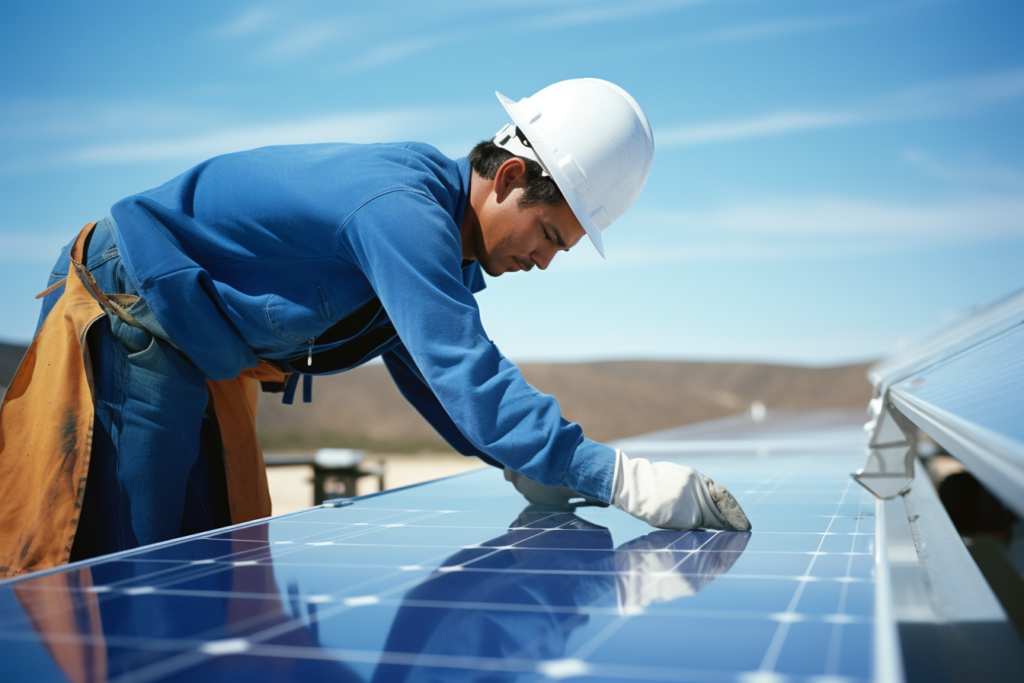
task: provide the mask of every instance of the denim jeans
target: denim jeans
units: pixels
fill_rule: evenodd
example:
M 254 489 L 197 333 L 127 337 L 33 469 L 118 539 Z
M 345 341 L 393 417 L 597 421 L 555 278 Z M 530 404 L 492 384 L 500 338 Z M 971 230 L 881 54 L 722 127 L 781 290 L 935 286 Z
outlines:
M 205 375 L 167 340 L 142 298 L 128 308 L 128 312 L 148 329 L 133 328 L 111 312 L 94 324 L 87 337 L 94 373 L 94 432 L 88 478 L 78 529 L 71 554 L 71 561 L 97 556 L 223 526 L 230 523 L 222 449 L 214 416 L 207 413 L 208 398 Z M 87 243 L 84 260 L 102 292 L 138 295 L 125 272 L 108 219 L 99 222 Z M 69 275 L 71 243 L 63 250 L 50 277 L 50 285 Z M 64 291 L 63 286 L 43 298 L 39 327 Z

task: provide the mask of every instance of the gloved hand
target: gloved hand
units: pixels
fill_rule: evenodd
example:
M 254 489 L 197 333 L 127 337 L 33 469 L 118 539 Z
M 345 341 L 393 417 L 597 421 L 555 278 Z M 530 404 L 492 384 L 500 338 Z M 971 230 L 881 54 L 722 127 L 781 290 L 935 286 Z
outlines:
M 643 458 L 629 458 L 620 450 L 616 450 L 616 468 L 613 485 L 612 504 L 635 517 L 655 527 L 666 529 L 686 530 L 700 528 L 734 531 L 749 531 L 751 525 L 735 498 L 724 487 L 692 468 L 668 462 L 651 462 Z
M 506 467 L 504 471 L 504 478 L 513 484 L 518 491 L 532 504 L 565 506 L 569 504 L 570 499 L 583 499 L 586 504 L 608 507 L 608 503 L 584 496 L 566 487 L 552 487 L 541 484 L 516 471 Z

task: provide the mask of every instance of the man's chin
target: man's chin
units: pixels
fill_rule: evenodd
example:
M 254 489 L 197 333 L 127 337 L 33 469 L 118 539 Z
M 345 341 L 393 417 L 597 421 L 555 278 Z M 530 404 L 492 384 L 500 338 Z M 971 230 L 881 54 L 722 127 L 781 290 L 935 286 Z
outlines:
M 480 260 L 481 269 L 482 268 L 486 274 L 492 277 L 499 277 L 507 271 L 505 270 L 497 270 L 490 264 Z

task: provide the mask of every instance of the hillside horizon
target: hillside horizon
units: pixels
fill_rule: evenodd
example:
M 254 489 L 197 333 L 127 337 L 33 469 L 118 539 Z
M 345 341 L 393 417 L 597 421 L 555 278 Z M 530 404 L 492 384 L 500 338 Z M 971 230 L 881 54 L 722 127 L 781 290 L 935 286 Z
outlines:
M 564 418 L 581 424 L 587 437 L 599 441 L 609 441 L 743 412 L 755 401 L 763 402 L 769 411 L 828 408 L 866 408 L 873 391 L 865 376 L 870 363 L 822 367 L 742 362 L 650 360 L 615 360 L 595 362 L 548 363 L 523 363 L 519 366 L 526 380 L 537 389 L 558 399 Z M 449 447 L 402 397 L 382 364 L 368 364 L 340 374 L 313 378 L 313 403 L 303 405 L 300 392 L 292 406 L 281 403 L 281 394 L 260 394 L 259 434 L 266 450 L 354 447 L 381 452 L 451 451 Z M 7 385 L 27 347 L 0 343 L 0 386 Z

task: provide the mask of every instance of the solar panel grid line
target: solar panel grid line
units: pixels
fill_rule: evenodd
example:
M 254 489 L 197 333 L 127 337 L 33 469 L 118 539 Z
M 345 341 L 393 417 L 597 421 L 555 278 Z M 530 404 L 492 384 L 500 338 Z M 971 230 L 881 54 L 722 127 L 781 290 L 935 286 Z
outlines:
M 337 648 L 310 652 L 309 648 L 280 645 L 260 645 L 249 649 L 250 654 L 268 656 L 319 657 L 321 652 L 328 657 L 371 664 L 379 663 L 427 666 L 485 671 L 535 672 L 538 664 L 533 660 L 511 658 L 501 659 L 482 657 L 396 653 L 385 653 Z
M 773 671 L 789 630 L 790 621 L 782 621 L 779 626 L 774 637 L 768 648 L 761 663 L 759 670 L 767 672 Z M 795 613 L 797 605 L 806 586 L 806 582 L 801 582 L 798 587 L 785 613 L 790 614 Z M 814 554 L 804 576 L 810 576 L 813 567 L 818 555 Z M 849 489 L 849 481 L 843 495 L 844 499 Z M 825 537 L 823 536 L 818 549 L 819 553 Z M 829 527 L 834 523 L 836 517 L 832 517 Z
M 393 600 L 381 599 L 378 604 L 385 605 L 402 605 L 420 607 L 442 607 L 446 609 L 464 609 L 468 610 L 483 609 L 516 612 L 557 612 L 567 614 L 598 615 L 619 615 L 618 609 L 610 607 L 597 607 L 527 606 L 493 602 L 454 602 L 438 600 Z M 785 613 L 751 611 L 747 612 L 733 611 L 726 613 L 714 610 L 680 609 L 660 608 L 659 614 L 667 616 L 689 617 L 707 619 L 765 619 L 785 622 Z M 871 623 L 868 618 L 852 615 L 833 615 L 799 614 L 799 621 L 819 621 L 823 623 Z
M 471 572 L 487 574 L 510 574 L 566 576 L 591 576 L 596 575 L 615 576 L 640 572 L 565 570 L 542 570 L 522 569 L 512 570 L 485 568 L 477 568 L 470 566 L 456 566 L 440 569 L 440 573 L 449 573 L 453 571 Z M 823 577 L 799 575 L 771 574 L 745 574 L 731 577 L 727 580 L 741 580 L 745 579 L 758 580 L 784 579 L 805 582 L 862 583 L 871 583 L 872 579 L 853 577 Z M 708 574 L 676 572 L 684 576 L 704 576 Z M 713 573 L 716 578 L 726 578 Z
M 360 604 L 346 604 L 342 603 L 326 609 L 310 616 L 308 622 L 294 620 L 280 624 L 248 636 L 244 639 L 249 644 L 258 643 L 289 632 L 324 619 L 358 607 Z M 415 580 L 392 588 L 382 594 L 401 593 L 409 589 L 411 585 L 416 585 L 421 582 Z M 155 680 L 154 678 L 147 678 L 146 672 L 137 672 L 137 677 L 130 677 L 126 680 L 136 681 Z M 161 669 L 160 676 L 170 673 Z M 379 601 L 381 596 L 373 596 Z M 194 665 L 188 663 L 189 667 Z
M 773 486 L 766 491 L 762 492 L 760 496 L 757 500 L 753 501 L 755 504 L 759 503 L 768 495 L 776 492 L 781 485 L 785 480 L 786 476 L 797 469 L 797 466 L 793 466 L 789 471 L 777 474 L 777 480 L 773 485 Z
M 842 645 L 842 637 L 843 622 L 837 622 L 833 628 L 825 658 L 825 675 L 836 675 L 839 670 L 840 657 Z M 849 589 L 850 581 L 844 581 L 842 585 L 837 606 L 837 613 L 843 613 Z M 846 570 L 844 577 L 850 580 L 853 566 L 855 553 L 850 552 L 848 557 Z M 854 541 L 850 540 L 852 549 Z
M 104 555 L 101 561 L 108 561 L 128 557 L 140 553 L 182 544 L 193 540 L 207 538 L 214 534 L 223 531 L 218 529 L 216 532 L 206 531 L 153 543 L 140 548 L 133 548 Z M 38 578 L 88 566 L 95 564 L 96 558 L 77 561 L 31 573 L 32 578 Z M 295 516 L 306 514 L 309 510 L 301 510 L 276 516 L 260 518 L 232 526 L 233 529 L 239 529 L 259 526 L 265 524 L 271 520 L 282 520 Z M 6 585 L 17 583 L 25 580 L 26 575 L 0 578 L 0 588 Z
M 572 679 L 582 675 L 613 680 L 690 681 L 715 681 L 730 682 L 738 679 L 730 673 L 715 674 L 706 670 L 689 670 L 665 667 L 645 667 L 640 670 L 627 666 L 604 665 L 601 670 L 595 670 L 579 660 L 567 659 L 539 662 L 527 659 L 518 660 L 511 658 L 501 659 L 447 656 L 365 651 L 335 648 L 324 648 L 313 651 L 303 648 L 279 645 L 257 645 L 245 651 L 245 655 L 270 658 L 289 657 L 376 664 L 430 667 L 448 670 L 457 669 L 496 673 L 534 673 L 544 676 L 544 680 Z M 838 679 L 835 683 L 842 683 L 844 679 Z
M 404 600 L 391 602 L 422 606 L 444 606 L 454 609 L 475 609 L 483 607 L 515 611 L 559 611 L 569 613 L 607 614 L 615 613 L 614 608 L 586 607 L 563 608 L 556 606 L 509 606 L 502 603 L 429 601 L 421 600 Z M 726 614 L 707 610 L 679 609 L 661 608 L 659 613 L 683 616 L 692 616 L 704 618 L 746 618 L 753 617 L 771 619 L 781 621 L 793 621 L 785 618 L 785 613 L 773 612 L 741 612 L 733 611 Z M 235 599 L 274 600 L 274 596 L 256 593 L 204 591 L 193 591 L 166 589 L 153 591 L 153 595 L 163 595 L 185 597 L 229 597 Z M 830 621 L 834 615 L 797 614 L 801 621 L 812 620 Z M 784 580 L 798 582 L 802 579 L 819 580 L 812 577 L 760 577 L 754 576 L 749 578 Z M 318 604 L 335 601 L 334 597 L 328 596 L 316 596 L 306 601 Z M 848 583 L 867 582 L 865 579 L 852 579 L 848 580 L 835 579 L 837 583 Z M 388 604 L 388 600 L 371 596 L 380 604 Z M 338 603 L 349 599 L 338 597 Z
M 891 388 L 917 397 L 923 402 L 947 409 L 970 421 L 991 427 L 998 432 L 1001 428 L 1019 441 L 1022 435 L 1019 424 L 1006 418 L 1019 417 L 1019 401 L 1012 400 L 1021 396 L 1024 364 L 1024 326 L 1019 326 L 1007 334 L 991 340 L 894 384 Z
M 471 668 L 484 669 L 504 670 L 508 668 L 505 664 L 497 664 L 493 662 L 489 662 L 489 667 L 487 660 L 473 659 L 474 663 Z M 400 656 L 392 657 L 388 653 L 384 653 L 384 656 L 379 656 L 366 661 L 388 661 L 401 662 L 407 659 Z M 445 662 L 445 666 L 451 666 L 455 665 L 451 658 L 443 658 L 438 658 L 438 662 Z M 251 639 L 252 642 L 258 642 L 271 634 L 259 634 Z M 422 664 L 424 662 L 422 656 L 415 656 L 411 661 Z M 352 653 L 343 653 L 343 658 L 349 659 L 353 659 Z

